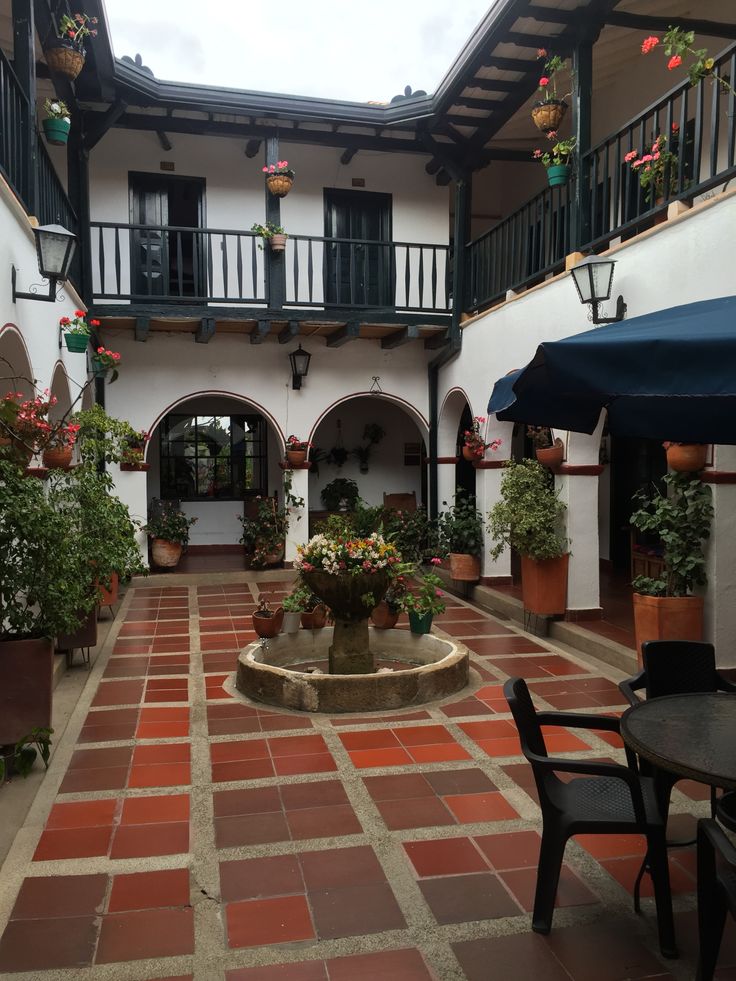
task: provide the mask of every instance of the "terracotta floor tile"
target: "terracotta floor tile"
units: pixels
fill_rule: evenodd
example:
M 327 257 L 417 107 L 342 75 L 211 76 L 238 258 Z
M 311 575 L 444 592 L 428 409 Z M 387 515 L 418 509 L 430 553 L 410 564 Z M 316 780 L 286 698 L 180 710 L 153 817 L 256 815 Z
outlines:
M 61 803 L 54 804 L 49 815 L 46 825 L 46 830 L 53 830 L 75 828 L 86 828 L 112 825 L 114 816 L 119 804 L 118 800 L 112 798 L 103 800 Z
M 374 750 L 354 751 L 349 754 L 354 766 L 361 769 L 366 768 L 390 766 L 409 764 L 414 762 L 405 750 L 401 748 L 387 748 Z
M 495 875 L 487 872 L 468 875 L 449 876 L 420 880 L 419 886 L 438 924 L 469 922 L 518 915 L 521 909 L 511 897 Z
M 189 723 L 190 711 L 189 707 L 181 706 L 160 707 L 152 706 L 143 706 L 140 710 L 140 722 L 170 722 L 177 721 Z
M 599 860 L 630 856 L 643 857 L 646 851 L 646 840 L 643 835 L 629 834 L 624 835 L 606 834 L 600 835 L 578 835 L 573 839 L 594 857 Z
M 529 638 L 515 634 L 508 630 L 498 630 L 497 633 L 505 633 L 507 636 L 491 637 L 481 637 L 465 639 L 463 643 L 472 651 L 481 656 L 491 656 L 503 654 L 545 652 L 545 648 Z
M 189 872 L 187 868 L 156 871 L 117 875 L 113 877 L 112 888 L 108 908 L 111 913 L 124 911 L 187 906 L 190 900 Z
M 189 853 L 189 823 L 180 823 L 163 823 L 151 825 L 130 825 L 118 828 L 115 833 L 110 854 L 111 858 L 140 858 L 161 855 Z
M 385 874 L 371 846 L 351 846 L 341 848 L 299 853 L 299 859 L 307 892 L 332 889 L 350 885 L 369 885 L 385 882 Z
M 124 681 L 104 681 L 100 683 L 97 693 L 91 703 L 93 707 L 111 705 L 131 705 L 138 704 L 142 698 L 144 682 L 140 680 L 128 680 Z
M 290 830 L 283 812 L 279 811 L 270 813 L 245 814 L 216 817 L 214 821 L 216 848 L 240 847 L 291 840 Z
M 130 768 L 126 767 L 111 767 L 96 769 L 68 770 L 60 786 L 60 793 L 69 793 L 88 792 L 113 789 L 121 789 L 125 786 Z
M 55 917 L 71 917 L 102 912 L 109 877 L 103 874 L 29 877 L 24 879 L 10 919 L 43 919 Z
M 640 868 L 642 859 L 637 856 L 605 860 L 601 861 L 602 866 L 628 891 L 633 895 L 633 887 Z M 694 892 L 696 887 L 696 876 L 692 874 L 680 863 L 670 858 L 670 885 L 673 894 L 685 894 Z M 641 896 L 646 897 L 653 896 L 652 881 L 650 875 L 645 875 L 641 884 Z
M 0 940 L 0 972 L 28 972 L 54 969 L 86 967 L 91 963 L 97 935 L 97 919 L 92 916 L 68 916 L 51 919 L 21 920 L 10 921 Z
M 132 766 L 129 777 L 128 786 L 132 788 L 139 788 L 188 785 L 191 781 L 190 763 L 163 763 L 151 765 Z
M 262 946 L 270 944 L 294 942 L 313 938 L 315 934 L 306 900 L 303 896 L 284 897 L 243 901 L 229 904 L 226 908 L 227 934 L 229 947 L 236 948 Z
M 283 805 L 286 810 L 297 810 L 302 808 L 323 807 L 334 805 L 341 805 L 349 803 L 344 787 L 339 780 L 321 780 L 299 784 L 282 784 L 279 789 Z
M 92 743 L 133 739 L 136 729 L 136 723 L 134 721 L 127 723 L 114 723 L 97 725 L 93 726 L 84 724 L 78 739 L 78 743 Z
M 451 743 L 455 742 L 454 738 L 444 726 L 437 725 L 401 728 L 392 730 L 400 743 L 406 747 L 424 746 Z
M 489 715 L 494 713 L 494 709 L 488 705 L 474 697 L 462 700 L 453 704 L 442 706 L 441 711 L 449 718 L 457 718 L 471 716 L 476 716 Z
M 245 760 L 266 759 L 269 755 L 267 742 L 263 739 L 240 741 L 231 741 L 219 743 L 211 743 L 210 748 L 210 755 L 213 763 L 219 763 Z
M 98 856 L 107 854 L 112 834 L 112 826 L 106 827 L 73 828 L 58 830 L 48 830 L 43 832 L 33 856 L 33 861 L 41 861 Z
M 452 943 L 452 948 L 463 969 L 466 981 L 489 981 L 489 965 L 493 965 L 494 975 L 507 981 L 570 981 L 570 977 L 549 949 L 545 938 L 531 932 Z
M 478 745 L 489 757 L 508 757 L 521 755 L 521 750 L 519 740 L 517 736 L 512 737 L 489 739 L 480 739 L 476 741 Z
M 555 904 L 556 908 L 571 906 L 586 905 L 597 903 L 598 899 L 587 887 L 570 869 L 567 865 L 563 864 L 561 872 Z M 506 871 L 499 873 L 499 878 L 503 881 L 522 907 L 529 912 L 533 910 L 535 892 L 537 880 L 537 870 L 532 868 Z
M 278 737 L 267 740 L 272 757 L 293 756 L 322 755 L 328 752 L 324 739 L 321 735 L 315 735 Z
M 289 895 L 303 894 L 305 888 L 300 864 L 296 856 L 289 855 L 276 856 L 221 862 L 219 867 L 222 898 L 224 902 Z
M 454 742 L 450 744 L 440 744 L 424 746 L 413 746 L 409 748 L 409 752 L 413 760 L 418 763 L 441 762 L 471 759 L 470 754 L 461 746 Z
M 134 767 L 138 765 L 184 762 L 189 762 L 191 756 L 189 743 L 169 743 L 162 745 L 136 746 L 133 755 L 132 762 Z
M 317 935 L 323 939 L 329 939 L 376 933 L 386 930 L 401 929 L 407 925 L 388 883 L 378 884 L 345 886 L 310 892 L 309 899 Z
M 504 627 L 497 622 L 491 620 L 482 622 L 446 622 L 440 625 L 440 628 L 451 636 L 459 638 L 475 638 L 499 635 L 509 633 L 508 628 Z
M 173 721 L 171 722 L 140 722 L 135 733 L 137 739 L 157 739 L 185 737 L 189 735 L 189 722 L 182 722 Z
M 444 802 L 459 822 L 464 823 L 513 820 L 519 817 L 518 813 L 499 792 L 488 794 L 452 795 L 444 797 Z
M 225 973 L 226 981 L 329 981 L 323 960 L 305 962 L 230 970 Z
M 194 950 L 193 908 L 179 909 L 158 909 L 111 914 L 103 918 L 95 960 L 98 964 L 149 958 L 192 954 Z
M 594 924 L 555 929 L 545 938 L 548 948 L 576 981 L 619 981 L 623 978 L 636 979 L 659 977 L 666 973 L 660 961 L 645 948 L 635 931 L 625 924 L 612 922 L 610 917 Z
M 132 756 L 133 748 L 129 746 L 78 750 L 72 754 L 69 766 L 69 770 L 95 769 L 105 767 L 116 767 L 127 766 L 130 762 Z
M 423 797 L 433 797 L 435 792 L 430 785 L 431 774 L 410 773 L 405 775 L 391 775 L 367 777 L 363 778 L 363 782 L 372 798 L 376 801 L 384 801 Z
M 474 841 L 489 861 L 493 870 L 501 870 L 532 867 L 537 869 L 541 839 L 539 834 L 534 831 L 521 831 L 501 834 L 492 834 L 474 837 Z
M 424 827 L 453 825 L 457 821 L 439 798 L 434 796 L 412 799 L 403 799 L 379 801 L 376 805 L 384 822 L 389 830 L 400 830 Z
M 456 769 L 432 772 L 427 772 L 424 777 L 436 793 L 441 796 L 467 794 L 491 793 L 497 790 L 496 786 L 480 769 L 474 768 Z
M 326 807 L 303 808 L 287 812 L 286 818 L 292 839 L 301 840 L 312 838 L 335 837 L 345 835 L 360 834 L 363 829 L 352 807 L 348 804 L 333 804 Z
M 413 949 L 390 950 L 369 954 L 362 954 L 331 959 L 326 962 L 329 972 L 330 981 L 388 981 L 434 981 L 436 976 L 428 970 L 420 951 Z
M 475 741 L 509 737 L 516 735 L 516 728 L 513 721 L 505 720 L 488 720 L 476 722 L 459 723 L 459 728 Z
M 255 759 L 212 764 L 212 778 L 214 783 L 271 777 L 275 775 L 274 767 L 270 759 Z
M 460 837 L 410 842 L 404 843 L 404 848 L 418 876 L 423 877 L 454 875 L 465 873 L 488 871 L 488 864 L 468 837 Z
M 320 755 L 288 756 L 275 758 L 273 763 L 276 774 L 282 776 L 313 773 L 332 772 L 337 771 L 337 765 L 330 753 L 318 754 Z
M 123 804 L 121 820 L 121 825 L 181 822 L 189 821 L 190 806 L 189 795 L 185 794 L 174 795 L 162 794 L 163 795 L 127 798 Z
M 265 787 L 254 789 L 220 791 L 214 793 L 213 798 L 214 813 L 215 817 L 274 812 L 281 811 L 281 798 L 278 787 Z
M 339 737 L 344 746 L 348 751 L 359 750 L 367 750 L 389 748 L 396 748 L 400 746 L 396 733 L 389 729 L 377 729 L 364 731 L 341 733 Z

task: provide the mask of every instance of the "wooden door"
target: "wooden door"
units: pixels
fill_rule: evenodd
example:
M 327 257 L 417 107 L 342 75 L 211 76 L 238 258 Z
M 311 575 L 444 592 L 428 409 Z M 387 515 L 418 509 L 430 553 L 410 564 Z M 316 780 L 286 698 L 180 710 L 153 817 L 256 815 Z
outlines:
M 325 189 L 325 237 L 343 240 L 325 246 L 325 302 L 330 305 L 368 307 L 393 307 L 395 303 L 393 248 L 391 244 L 391 194 Z

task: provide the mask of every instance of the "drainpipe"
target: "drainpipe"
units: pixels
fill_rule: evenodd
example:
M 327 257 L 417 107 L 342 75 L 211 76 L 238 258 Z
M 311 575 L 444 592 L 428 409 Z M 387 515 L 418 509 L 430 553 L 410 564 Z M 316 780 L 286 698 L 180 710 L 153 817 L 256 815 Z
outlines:
M 428 365 L 429 443 L 430 472 L 429 477 L 429 514 L 432 519 L 438 515 L 438 473 L 437 469 L 438 441 L 438 381 L 440 368 L 447 364 L 459 354 L 462 346 L 462 333 L 460 329 L 460 318 L 463 308 L 465 289 L 465 246 L 468 236 L 472 174 L 458 174 L 455 181 L 454 248 L 452 271 L 453 279 L 453 302 L 448 344 L 443 349 Z

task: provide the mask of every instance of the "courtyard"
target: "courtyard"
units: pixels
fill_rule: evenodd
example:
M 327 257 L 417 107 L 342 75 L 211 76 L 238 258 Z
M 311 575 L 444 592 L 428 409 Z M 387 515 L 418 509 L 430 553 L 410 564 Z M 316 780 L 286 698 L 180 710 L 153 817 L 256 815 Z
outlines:
M 694 847 L 669 850 L 680 960 L 666 961 L 659 956 L 652 899 L 644 898 L 642 917 L 633 914 L 631 888 L 645 849 L 640 836 L 578 837 L 567 846 L 552 933 L 547 938 L 532 933 L 530 919 L 541 827 L 531 770 L 522 757 L 501 687 L 508 676 L 525 676 L 540 707 L 601 713 L 623 710 L 616 670 L 525 633 L 517 625 L 450 596 L 436 631 L 461 640 L 471 651 L 471 684 L 459 695 L 412 710 L 372 716 L 286 713 L 248 702 L 232 687 L 237 652 L 254 638 L 250 615 L 261 597 L 279 602 L 293 577 L 288 573 L 211 573 L 134 581 L 96 658 L 76 709 L 55 748 L 48 773 L 7 858 L 0 887 L 0 975 L 32 979 L 299 981 L 490 979 L 556 981 L 692 978 L 697 947 Z M 562 730 L 547 734 L 552 753 L 590 759 L 621 759 L 619 738 Z M 708 788 L 682 780 L 673 793 L 670 838 L 692 839 L 695 818 L 708 812 Z M 736 944 L 728 926 L 717 978 L 736 977 Z

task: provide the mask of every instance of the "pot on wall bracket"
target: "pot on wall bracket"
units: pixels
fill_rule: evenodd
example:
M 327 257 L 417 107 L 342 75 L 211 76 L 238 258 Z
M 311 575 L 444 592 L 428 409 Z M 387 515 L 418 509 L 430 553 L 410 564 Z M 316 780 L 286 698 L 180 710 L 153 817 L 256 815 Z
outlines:
M 563 164 L 559 165 L 553 165 L 547 168 L 547 178 L 550 187 L 563 187 L 567 185 L 569 179 L 570 167 L 568 164 Z
M 564 457 L 564 444 L 560 438 L 556 438 L 552 446 L 548 447 L 535 447 L 535 454 L 538 461 L 543 465 L 550 468 L 558 467 L 562 464 Z
M 65 333 L 63 336 L 68 351 L 72 353 L 85 353 L 90 340 L 89 335 L 85 334 L 69 333 Z
M 546 132 L 555 131 L 559 129 L 560 124 L 567 110 L 567 104 L 563 100 L 555 99 L 548 100 L 537 102 L 532 109 L 531 113 L 533 122 L 541 132 Z
M 665 445 L 668 469 L 680 472 L 694 473 L 701 471 L 705 466 L 708 448 L 706 444 L 669 443 Z
M 69 119 L 54 117 L 50 117 L 42 120 L 42 124 L 45 137 L 48 143 L 57 146 L 64 146 L 67 144 L 71 123 Z
M 269 240 L 272 252 L 284 252 L 286 247 L 287 234 L 275 233 L 271 235 Z

